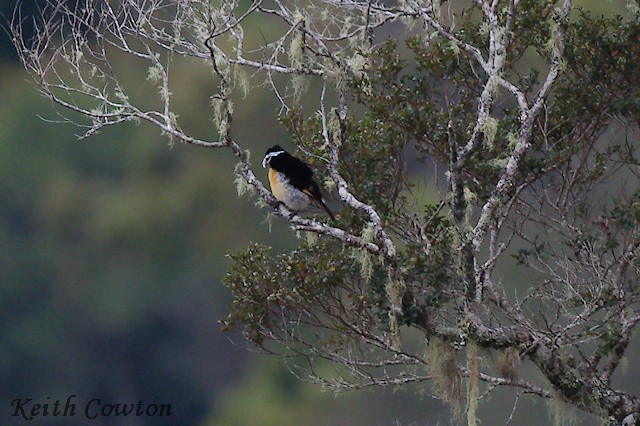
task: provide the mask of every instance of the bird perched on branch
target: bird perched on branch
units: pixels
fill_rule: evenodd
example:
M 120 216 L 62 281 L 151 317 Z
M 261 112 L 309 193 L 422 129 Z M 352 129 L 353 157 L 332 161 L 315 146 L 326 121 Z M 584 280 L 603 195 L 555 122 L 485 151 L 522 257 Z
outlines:
M 324 202 L 318 185 L 313 179 L 313 173 L 307 164 L 291 155 L 278 145 L 275 145 L 267 150 L 262 162 L 263 168 L 269 166 L 269 170 L 268 175 L 271 189 L 273 194 L 277 200 L 283 203 L 290 209 L 297 212 L 306 209 L 309 205 L 312 202 L 322 207 L 334 221 L 335 218 L 330 210 Z

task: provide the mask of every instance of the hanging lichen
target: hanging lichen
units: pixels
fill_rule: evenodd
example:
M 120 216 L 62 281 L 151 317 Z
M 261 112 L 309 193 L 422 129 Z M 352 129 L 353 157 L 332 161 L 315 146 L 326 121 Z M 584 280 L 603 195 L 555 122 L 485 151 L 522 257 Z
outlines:
M 226 115 L 223 106 L 223 100 L 222 96 L 218 95 L 213 95 L 210 100 L 211 106 L 213 110 L 212 121 L 218 132 L 221 136 L 224 128 L 226 124 Z
M 469 373 L 467 392 L 467 422 L 468 426 L 476 426 L 478 422 L 477 416 L 478 400 L 479 395 L 478 386 L 478 347 L 474 341 L 470 340 L 467 346 L 467 366 Z
M 573 426 L 579 424 L 575 413 L 562 399 L 561 395 L 557 392 L 553 392 L 552 396 L 547 402 L 549 409 L 549 415 L 553 418 L 554 426 Z
M 402 297 L 406 288 L 406 286 L 399 274 L 394 274 L 392 268 L 389 268 L 389 273 L 387 282 L 385 288 L 390 307 L 389 314 L 389 328 L 393 340 L 392 345 L 395 349 L 400 349 L 400 344 L 398 332 L 399 332 L 399 325 L 398 318 L 402 316 Z
M 499 356 L 498 365 L 500 373 L 502 376 L 511 380 L 515 380 L 518 375 L 518 369 L 520 362 L 520 358 L 518 350 L 514 348 L 507 348 L 499 352 Z
M 256 192 L 255 188 L 249 184 L 242 172 L 244 164 L 240 162 L 235 165 L 234 171 L 234 182 L 236 186 L 238 197 L 241 197 L 248 193 L 249 194 L 254 195 Z M 248 150 L 244 152 L 246 152 L 247 158 L 248 160 L 250 154 Z
M 336 109 L 332 109 L 328 122 L 328 129 L 334 143 L 339 147 L 342 141 L 341 136 L 341 126 Z
M 463 194 L 466 206 L 465 215 L 465 225 L 469 230 L 472 226 L 470 225 L 473 212 L 473 203 L 477 200 L 477 196 L 472 190 L 465 186 L 463 190 Z
M 483 143 L 486 149 L 493 150 L 494 146 L 494 143 L 498 128 L 498 121 L 494 118 L 490 116 L 487 116 L 484 122 L 483 126 L 483 130 L 484 136 Z
M 315 246 L 318 241 L 318 234 L 314 232 L 305 232 L 305 238 L 307 245 L 311 247 Z
M 353 256 L 360 266 L 360 271 L 362 276 L 367 283 L 369 282 L 373 273 L 373 269 L 374 261 L 372 254 L 367 250 L 363 248 L 355 248 Z M 370 221 L 364 228 L 362 233 L 362 237 L 363 241 L 368 243 L 373 241 L 375 233 L 373 227 L 373 225 Z
M 234 74 L 234 80 L 235 84 L 239 87 L 242 93 L 244 99 L 248 95 L 250 87 L 250 79 L 248 74 L 243 68 L 239 66 L 233 67 Z
M 147 80 L 155 84 L 159 82 L 161 80 L 162 76 L 162 70 L 159 64 L 155 64 L 148 68 L 147 73 Z
M 456 420 L 460 420 L 462 413 L 462 403 L 461 378 L 456 361 L 455 351 L 451 345 L 439 338 L 434 337 L 429 340 L 425 355 L 427 366 L 427 370 L 431 378 L 433 390 L 437 397 L 451 406 L 453 416 Z
M 303 65 L 304 52 L 304 46 L 303 35 L 302 31 L 296 31 L 294 36 L 291 41 L 288 53 L 289 59 L 291 62 L 292 67 L 297 68 Z

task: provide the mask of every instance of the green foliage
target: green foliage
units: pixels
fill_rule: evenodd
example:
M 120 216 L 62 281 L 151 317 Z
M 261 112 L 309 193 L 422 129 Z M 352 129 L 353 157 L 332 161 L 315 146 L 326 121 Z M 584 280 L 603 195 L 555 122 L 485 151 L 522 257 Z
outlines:
M 611 224 L 622 231 L 626 231 L 628 232 L 633 231 L 638 232 L 638 223 L 640 223 L 640 189 L 637 189 L 627 200 L 623 200 L 613 205 L 609 217 Z
M 582 88 L 577 95 L 582 105 L 576 112 L 581 115 L 589 115 L 604 107 L 610 112 L 637 119 L 640 112 L 640 76 L 637 59 L 640 52 L 640 25 L 637 20 L 624 21 L 620 16 L 613 18 L 593 17 L 587 12 L 581 11 L 580 18 L 569 30 L 567 52 L 568 63 L 574 73 L 569 78 L 575 90 L 579 84 Z
M 322 238 L 312 246 L 306 245 L 289 253 L 273 257 L 269 255 L 270 248 L 258 245 L 251 245 L 241 252 L 230 256 L 234 264 L 222 282 L 233 292 L 234 299 L 229 316 L 223 322 L 223 329 L 241 329 L 250 340 L 259 346 L 264 346 L 264 339 L 273 333 L 278 334 L 281 326 L 288 327 L 287 319 L 296 318 L 302 313 L 315 311 L 320 306 L 332 311 L 342 306 L 327 306 L 328 301 L 340 301 L 346 304 L 343 308 L 351 310 L 363 307 L 367 295 L 344 291 L 356 287 L 363 281 L 359 269 L 350 258 L 336 251 L 335 243 Z M 379 274 L 375 274 L 371 279 L 377 283 L 380 279 Z M 326 336 L 329 342 L 333 337 Z M 370 293 L 368 297 L 376 297 Z
M 562 76 L 542 122 L 535 128 L 531 152 L 518 172 L 518 180 L 539 178 L 567 163 L 587 146 L 591 146 L 617 112 L 637 122 L 639 109 L 640 85 L 637 58 L 640 44 L 638 21 L 623 22 L 621 18 L 593 18 L 583 11 L 567 32 L 567 70 Z M 432 157 L 447 165 L 449 159 L 449 138 L 459 142 L 469 139 L 476 117 L 476 102 L 481 88 L 470 62 L 451 51 L 447 40 L 433 39 L 428 46 L 419 38 L 409 38 L 405 45 L 413 55 L 413 61 L 409 62 L 399 54 L 396 42 L 389 41 L 373 54 L 370 76 L 354 80 L 351 86 L 354 98 L 366 107 L 369 121 L 391 133 L 404 147 L 411 140 L 424 158 Z M 487 196 L 504 167 L 513 146 L 513 137 L 518 133 L 519 115 L 512 102 L 498 104 L 500 108 L 493 112 L 490 129 L 485 128 L 485 143 L 465 166 L 466 186 L 482 200 Z M 538 87 L 538 69 L 530 68 L 523 76 L 517 70 L 530 63 L 533 50 L 544 58 L 546 41 L 551 37 L 547 18 L 553 9 L 542 2 L 530 1 L 514 23 L 514 33 L 508 51 L 508 72 L 525 85 L 525 92 Z M 606 169 L 596 165 L 582 171 L 581 180 L 588 183 L 600 178 Z M 476 23 L 468 21 L 461 32 L 468 37 L 469 42 L 480 42 Z M 601 163 L 622 148 L 608 146 L 599 159 Z
M 428 256 L 423 251 L 424 247 L 416 244 L 408 244 L 401 252 L 399 258 L 399 264 L 406 286 L 419 301 L 419 306 L 425 306 L 431 309 L 437 309 L 446 303 L 454 285 L 454 258 L 452 252 L 453 243 L 451 225 L 447 219 L 437 214 L 434 206 L 428 206 L 425 210 L 425 221 L 431 219 L 431 224 L 426 236 L 431 240 L 432 245 Z M 404 324 L 409 325 L 416 324 L 422 312 L 414 305 L 404 308 Z
M 303 242 L 301 247 L 289 253 L 273 256 L 268 246 L 253 244 L 242 251 L 230 256 L 233 263 L 223 282 L 231 291 L 234 297 L 228 317 L 222 321 L 224 330 L 241 329 L 250 342 L 271 351 L 264 339 L 270 340 L 293 325 L 288 321 L 301 315 L 313 314 L 317 322 L 311 321 L 303 326 L 326 325 L 324 320 L 339 323 L 333 333 L 323 334 L 316 343 L 326 344 L 332 347 L 341 339 L 340 332 L 348 332 L 344 324 L 353 321 L 365 329 L 390 331 L 389 315 L 390 309 L 387 287 L 390 279 L 379 259 L 369 256 L 369 274 L 362 274 L 362 265 L 347 254 L 350 249 L 326 237 L 322 237 L 311 243 Z M 418 246 L 408 245 L 399 254 L 399 264 L 407 289 L 411 291 L 423 307 L 419 311 L 416 305 L 409 305 L 403 310 L 402 323 L 410 326 L 424 320 L 424 306 L 439 308 L 447 299 L 452 275 L 451 240 L 448 220 L 434 214 L 434 208 L 428 208 L 426 212 L 432 219 L 433 225 L 428 233 L 434 240 L 428 256 Z
M 516 249 L 516 253 L 512 255 L 516 260 L 519 265 L 529 265 L 531 261 L 535 261 L 544 255 L 545 242 L 539 241 L 539 235 L 536 235 L 533 242 L 530 247 Z
M 336 284 L 343 268 L 339 269 L 336 275 L 331 274 L 336 271 L 336 264 L 326 265 L 327 268 L 316 269 L 312 266 L 319 266 L 319 260 L 310 255 L 312 251 L 295 251 L 290 254 L 279 255 L 274 259 L 268 258 L 269 247 L 253 244 L 244 251 L 230 256 L 234 263 L 231 269 L 225 278 L 224 283 L 237 296 L 231 308 L 231 312 L 224 324 L 224 328 L 232 328 L 240 324 L 245 326 L 251 340 L 260 345 L 262 330 L 272 328 L 273 317 L 277 318 L 281 310 L 290 309 L 304 309 L 314 297 L 326 296 Z M 326 272 L 322 274 L 315 273 L 319 270 Z
M 352 189 L 362 201 L 375 207 L 382 216 L 390 216 L 394 208 L 399 208 L 398 203 L 401 191 L 406 189 L 406 172 L 403 162 L 403 151 L 407 142 L 407 136 L 394 127 L 386 124 L 378 118 L 366 116 L 362 118 L 349 117 L 346 126 L 346 141 L 341 148 L 339 171 L 351 185 Z M 324 143 L 321 139 L 321 120 L 317 117 L 304 118 L 300 111 L 293 111 L 281 120 L 291 135 L 293 142 L 320 158 L 324 157 Z M 346 210 L 341 215 L 352 228 L 364 226 L 353 212 Z M 324 164 L 315 157 L 308 157 L 307 162 L 322 172 Z M 329 138 L 337 136 L 330 133 Z M 323 180 L 320 174 L 319 181 Z
M 363 276 L 359 265 L 352 260 L 338 244 L 325 238 L 321 238 L 311 246 L 307 244 L 289 253 L 271 256 L 269 247 L 253 244 L 243 251 L 230 256 L 233 262 L 231 269 L 223 281 L 233 294 L 234 298 L 229 315 L 222 323 L 225 330 L 240 329 L 251 342 L 270 351 L 266 340 L 272 339 L 293 325 L 289 320 L 309 315 L 312 319 L 299 325 L 304 328 L 318 326 L 334 331 L 317 334 L 315 343 L 339 348 L 338 344 L 342 339 L 341 334 L 349 331 L 346 327 L 351 321 L 364 329 L 389 331 L 389 302 L 386 290 L 389 278 L 378 260 L 373 258 L 371 277 Z M 434 283 L 433 289 L 420 295 L 426 300 L 437 299 L 436 291 L 438 283 Z M 407 325 L 415 321 L 414 312 L 407 311 L 403 320 Z
M 622 337 L 621 332 L 621 328 L 619 324 L 615 323 L 612 323 L 607 326 L 605 331 L 600 337 L 601 343 L 596 351 L 596 355 L 601 356 L 606 356 L 618 343 Z

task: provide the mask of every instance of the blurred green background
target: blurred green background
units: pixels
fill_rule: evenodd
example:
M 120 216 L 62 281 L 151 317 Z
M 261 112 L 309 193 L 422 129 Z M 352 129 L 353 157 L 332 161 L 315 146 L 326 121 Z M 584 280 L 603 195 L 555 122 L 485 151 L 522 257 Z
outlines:
M 74 127 L 46 123 L 40 117 L 56 119 L 54 107 L 37 93 L 17 59 L 6 34 L 0 34 L 0 424 L 22 424 L 27 422 L 11 417 L 13 398 L 63 399 L 75 393 L 80 401 L 98 398 L 113 402 L 171 402 L 174 416 L 167 419 L 136 417 L 95 420 L 92 424 L 267 425 L 423 425 L 448 424 L 448 409 L 416 387 L 347 393 L 338 396 L 297 380 L 278 359 L 248 351 L 241 336 L 220 332 L 217 321 L 225 316 L 230 296 L 220 282 L 229 264 L 225 255 L 253 241 L 273 245 L 275 253 L 295 246 L 295 234 L 278 219 L 269 232 L 265 211 L 255 208 L 251 200 L 238 199 L 233 181 L 234 158 L 227 152 L 180 145 L 170 146 L 153 126 L 129 124 L 107 129 L 87 140 L 76 141 Z M 256 88 L 250 100 L 236 105 L 235 138 L 250 151 L 255 165 L 268 145 L 288 142 L 277 118 L 278 107 L 268 90 Z M 216 91 L 207 67 L 177 62 L 173 69 L 175 98 L 183 127 L 199 136 L 213 135 L 208 98 Z M 487 424 L 505 424 L 514 397 L 502 389 L 493 398 L 504 398 L 505 404 L 481 406 L 480 415 Z M 124 62 L 126 84 L 144 89 L 145 69 Z M 540 415 L 532 420 L 526 409 L 516 415 L 513 424 L 551 424 L 543 403 L 537 404 Z M 622 9 L 624 2 L 593 2 L 594 7 Z M 16 1 L 0 0 L 2 13 L 10 16 Z M 81 424 L 77 420 L 59 419 L 59 424 Z

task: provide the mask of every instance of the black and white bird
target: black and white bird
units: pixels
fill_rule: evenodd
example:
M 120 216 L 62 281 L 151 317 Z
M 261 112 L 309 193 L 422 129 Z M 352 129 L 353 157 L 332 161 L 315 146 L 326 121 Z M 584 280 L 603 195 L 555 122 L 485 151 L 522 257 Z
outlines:
M 306 209 L 312 202 L 322 207 L 334 221 L 335 218 L 330 210 L 324 202 L 318 185 L 313 179 L 313 172 L 307 164 L 291 155 L 278 145 L 275 145 L 267 150 L 262 162 L 263 168 L 269 166 L 268 176 L 272 192 L 277 200 L 285 204 L 286 207 L 293 211 L 298 212 Z

